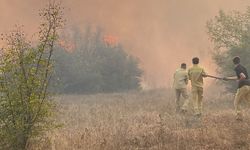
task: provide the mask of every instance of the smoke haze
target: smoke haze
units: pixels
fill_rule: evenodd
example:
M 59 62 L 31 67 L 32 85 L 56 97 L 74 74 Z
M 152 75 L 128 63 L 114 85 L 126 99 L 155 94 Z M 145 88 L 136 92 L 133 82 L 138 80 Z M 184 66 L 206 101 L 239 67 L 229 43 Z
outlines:
M 152 87 L 170 86 L 173 73 L 180 63 L 185 62 L 190 66 L 192 57 L 197 56 L 201 58 L 201 63 L 209 73 L 214 73 L 215 68 L 210 65 L 212 61 L 210 55 L 212 49 L 212 45 L 209 41 L 206 32 L 206 21 L 217 15 L 219 10 L 222 9 L 227 11 L 232 10 L 240 10 L 244 11 L 249 4 L 250 6 L 250 1 L 240 0 L 62 0 L 67 18 L 67 27 L 76 26 L 84 27 L 87 24 L 102 27 L 106 34 L 118 37 L 119 41 L 124 44 L 129 53 L 135 55 L 140 59 L 142 68 L 146 71 L 144 81 Z M 0 19 L 1 23 L 0 28 L 0 32 L 6 32 L 11 29 L 16 24 L 21 24 L 25 26 L 24 30 L 30 33 L 36 31 L 39 24 L 38 10 L 46 5 L 46 0 L 0 0 Z

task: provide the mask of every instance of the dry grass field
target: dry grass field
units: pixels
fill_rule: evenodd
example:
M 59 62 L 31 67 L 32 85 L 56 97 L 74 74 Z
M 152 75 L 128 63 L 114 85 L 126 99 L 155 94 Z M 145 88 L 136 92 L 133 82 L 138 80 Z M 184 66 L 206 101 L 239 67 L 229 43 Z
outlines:
M 250 118 L 249 111 L 245 110 L 244 122 L 239 122 L 235 121 L 233 113 L 233 99 L 232 95 L 221 94 L 215 89 L 205 94 L 204 101 L 204 114 L 201 120 L 194 119 L 191 114 L 183 115 L 175 113 L 174 93 L 170 90 L 162 89 L 157 90 L 145 91 L 137 91 L 125 93 L 86 95 L 63 95 L 56 98 L 59 104 L 57 121 L 64 126 L 49 133 L 43 140 L 32 149 L 71 150 L 162 150 L 226 150 L 245 150 L 250 149 Z

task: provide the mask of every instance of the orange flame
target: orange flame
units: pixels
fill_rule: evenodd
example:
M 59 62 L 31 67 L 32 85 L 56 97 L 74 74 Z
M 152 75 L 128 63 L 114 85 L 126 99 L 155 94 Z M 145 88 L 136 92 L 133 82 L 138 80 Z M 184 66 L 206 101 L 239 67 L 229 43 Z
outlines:
M 61 47 L 65 49 L 65 51 L 70 52 L 68 53 L 73 53 L 76 47 L 75 44 L 71 43 L 73 42 L 68 42 L 63 40 L 59 40 L 61 41 L 58 41 L 58 43 Z
M 109 46 L 112 45 L 110 46 L 114 46 L 118 44 L 118 37 L 110 35 L 107 35 L 103 37 L 104 42 Z

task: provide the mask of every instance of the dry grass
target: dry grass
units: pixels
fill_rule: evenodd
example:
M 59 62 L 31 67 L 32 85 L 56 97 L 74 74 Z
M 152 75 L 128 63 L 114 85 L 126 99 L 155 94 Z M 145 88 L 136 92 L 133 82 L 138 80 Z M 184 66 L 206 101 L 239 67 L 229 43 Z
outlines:
M 192 115 L 184 115 L 175 114 L 174 98 L 174 94 L 165 90 L 153 90 L 155 91 L 122 93 L 112 94 L 82 95 L 67 95 L 56 97 L 59 102 L 59 111 L 58 122 L 63 123 L 63 127 L 56 130 L 48 134 L 48 136 L 33 149 L 71 150 L 76 150 L 80 149 L 87 150 L 133 150 L 135 149 L 140 150 L 144 149 L 155 150 L 165 149 L 174 150 L 203 150 L 218 149 L 225 150 L 250 149 L 250 116 L 248 111 L 245 112 L 245 119 L 242 123 L 234 120 L 232 101 L 232 96 L 227 97 L 213 94 L 208 94 L 214 96 L 205 96 L 204 103 L 204 116 L 200 121 L 192 117 Z

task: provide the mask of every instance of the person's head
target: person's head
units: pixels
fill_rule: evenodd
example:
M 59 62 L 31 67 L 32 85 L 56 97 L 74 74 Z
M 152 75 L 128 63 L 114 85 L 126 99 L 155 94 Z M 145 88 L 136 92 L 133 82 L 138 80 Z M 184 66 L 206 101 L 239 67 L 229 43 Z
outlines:
M 237 56 L 233 58 L 233 63 L 236 65 L 240 64 L 240 58 L 241 57 Z
M 199 64 L 199 58 L 198 57 L 194 57 L 192 60 L 192 63 L 195 64 Z
M 182 63 L 181 66 L 182 69 L 186 69 L 186 63 Z

